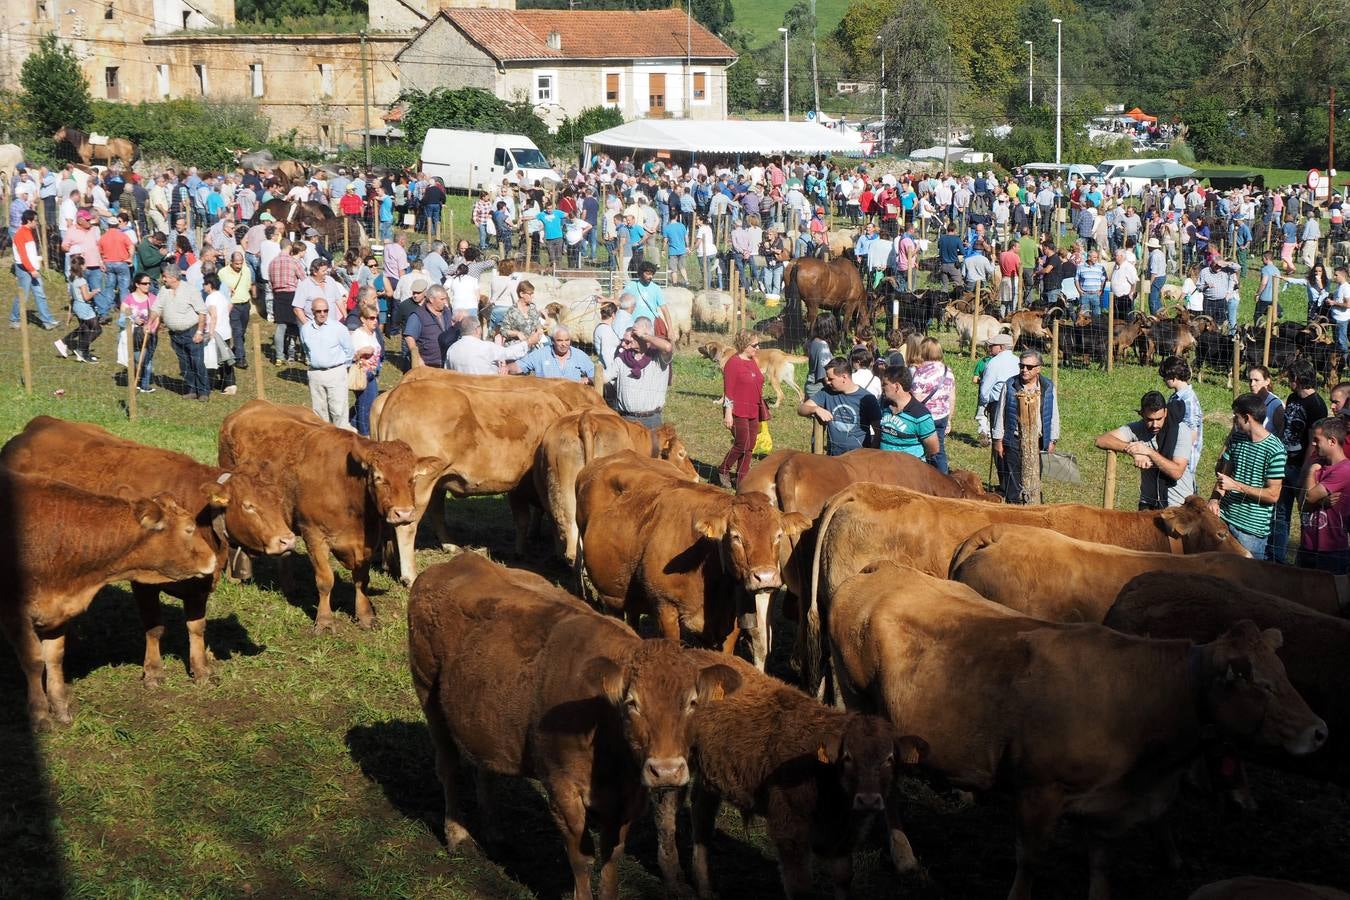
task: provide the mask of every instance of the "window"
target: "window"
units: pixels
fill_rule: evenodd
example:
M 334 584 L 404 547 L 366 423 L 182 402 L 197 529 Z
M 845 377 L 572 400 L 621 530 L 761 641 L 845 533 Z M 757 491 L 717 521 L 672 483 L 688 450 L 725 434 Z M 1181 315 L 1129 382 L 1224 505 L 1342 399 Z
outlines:
M 170 93 L 169 65 L 165 64 L 159 64 L 156 66 L 157 84 L 158 92 L 161 98 L 167 98 Z
M 182 24 L 182 28 L 185 30 L 189 28 L 189 23 L 191 14 L 191 10 L 185 10 L 181 12 Z
M 325 124 L 319 125 L 319 142 L 321 147 L 324 148 L 331 146 L 331 125 Z
M 107 2 L 104 11 L 104 20 L 113 20 L 115 16 L 114 2 Z
M 664 73 L 652 73 L 648 75 L 649 93 L 648 108 L 653 115 L 664 115 L 666 105 L 665 92 L 665 81 L 666 77 Z
M 494 155 L 493 165 L 504 170 L 511 168 L 511 164 L 506 151 L 504 148 L 496 148 Z
M 552 104 L 554 101 L 554 76 L 551 74 L 537 74 L 535 81 L 535 104 Z
M 50 20 L 51 16 L 49 3 L 48 0 L 37 0 L 36 7 L 36 18 L 43 20 Z
M 607 73 L 605 85 L 605 99 L 607 103 L 619 103 L 620 83 L 620 77 L 619 73 Z
M 118 75 L 119 71 L 118 67 L 105 67 L 105 81 L 106 99 L 111 100 L 116 100 L 120 99 L 120 95 Z
M 208 96 L 208 82 L 206 66 L 202 63 L 197 63 L 193 65 L 194 74 L 197 81 L 198 90 L 201 96 Z
M 333 96 L 334 89 L 333 64 L 319 64 L 320 82 L 320 96 L 329 97 Z
M 251 78 L 251 90 L 253 98 L 260 98 L 264 96 L 263 63 L 254 63 L 249 66 Z
M 692 98 L 694 102 L 699 102 L 706 101 L 707 97 L 706 83 L 707 73 L 703 72 L 694 72 L 692 75 Z

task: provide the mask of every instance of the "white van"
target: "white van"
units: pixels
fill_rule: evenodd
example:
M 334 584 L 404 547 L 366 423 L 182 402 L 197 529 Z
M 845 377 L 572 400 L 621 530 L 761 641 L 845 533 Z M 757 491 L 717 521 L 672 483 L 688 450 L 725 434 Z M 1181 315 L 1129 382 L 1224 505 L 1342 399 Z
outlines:
M 447 189 L 469 191 L 496 189 L 504 179 L 532 186 L 535 181 L 560 183 L 562 178 L 532 141 L 523 135 L 440 129 L 428 129 L 421 150 L 422 169 L 430 176 L 441 178 Z
M 1104 160 L 1098 167 L 1104 182 L 1113 184 L 1122 180 L 1128 187 L 1132 194 L 1138 194 L 1149 184 L 1149 178 L 1131 178 L 1128 173 L 1130 169 L 1150 162 L 1164 162 L 1176 164 L 1180 164 L 1178 160 L 1157 158 L 1133 158 L 1127 159 Z

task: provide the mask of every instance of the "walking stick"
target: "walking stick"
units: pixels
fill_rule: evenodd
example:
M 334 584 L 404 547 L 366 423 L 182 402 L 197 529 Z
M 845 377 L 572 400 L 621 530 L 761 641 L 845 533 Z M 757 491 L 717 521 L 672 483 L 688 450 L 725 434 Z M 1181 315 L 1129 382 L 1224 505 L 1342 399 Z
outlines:
M 140 376 L 144 362 L 145 353 L 150 333 L 147 326 L 142 326 L 142 339 L 139 354 L 135 361 L 135 373 L 134 384 L 139 385 Z M 131 337 L 134 339 L 134 329 Z M 128 344 L 135 344 L 133 340 Z

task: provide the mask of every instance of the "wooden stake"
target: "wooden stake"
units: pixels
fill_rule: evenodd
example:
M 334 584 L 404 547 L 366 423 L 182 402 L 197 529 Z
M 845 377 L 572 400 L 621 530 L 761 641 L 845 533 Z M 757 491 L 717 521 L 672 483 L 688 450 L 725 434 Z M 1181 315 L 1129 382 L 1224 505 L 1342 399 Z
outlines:
M 1052 322 L 1052 342 L 1051 346 L 1052 364 L 1052 372 L 1051 381 L 1057 393 L 1058 390 L 1058 382 L 1060 350 L 1059 338 L 1060 332 L 1060 321 L 1057 316 Z
M 1269 367 L 1270 361 L 1270 349 L 1272 338 L 1273 327 L 1277 314 L 1280 276 L 1276 275 L 1272 284 L 1272 303 L 1266 314 L 1267 319 L 1264 338 L 1263 357 L 1263 366 Z
M 350 252 L 349 223 L 348 219 L 344 214 L 342 221 L 343 221 L 344 243 L 344 252 Z
M 1103 493 L 1103 509 L 1114 509 L 1116 491 L 1117 469 L 1117 452 L 1107 450 L 1106 466 Z
M 38 226 L 38 238 L 39 248 L 44 265 L 50 265 L 50 258 L 48 255 L 48 240 L 47 227 L 45 215 L 45 200 L 39 197 L 36 202 L 36 207 Z
M 1110 373 L 1113 369 L 1114 357 L 1114 296 L 1107 300 L 1108 307 L 1107 311 L 1106 360 L 1106 371 Z
M 1235 332 L 1233 336 L 1233 353 L 1232 374 L 1231 372 L 1233 397 L 1236 398 L 1242 393 L 1241 388 L 1240 368 L 1241 360 L 1241 343 L 1239 335 Z
M 137 368 L 134 364 L 132 357 L 134 357 L 134 326 L 129 323 L 124 333 L 128 354 L 127 377 L 128 383 L 127 388 L 128 392 L 127 405 L 129 421 L 135 422 L 137 418 L 137 392 L 138 378 L 132 376 Z
M 256 395 L 257 399 L 266 400 L 266 395 L 263 374 L 263 357 L 261 347 L 261 327 L 259 322 L 255 320 L 250 326 L 254 375 Z M 275 353 L 282 354 L 282 347 L 277 347 Z
M 448 229 L 449 235 L 448 242 L 453 246 L 457 246 L 455 235 L 454 217 L 455 213 L 454 209 L 447 204 L 448 218 Z
M 135 360 L 134 371 L 129 359 L 128 367 L 129 377 L 134 374 L 132 381 L 133 385 L 139 385 L 140 377 L 145 360 L 145 355 L 150 335 L 149 329 L 142 326 L 142 338 L 139 355 Z M 135 356 L 134 335 L 134 325 L 128 325 L 132 330 L 128 340 L 129 351 Z
M 979 341 L 979 325 L 981 313 L 981 294 L 982 282 L 976 281 L 971 336 L 971 358 L 972 362 L 976 361 L 977 357 Z
M 739 266 L 733 264 L 730 276 L 730 308 L 728 313 L 729 319 L 729 333 L 735 335 L 736 317 L 736 298 L 738 294 L 739 286 Z
M 33 388 L 29 326 L 27 319 L 26 295 L 21 291 L 17 299 L 19 315 L 19 322 L 21 342 L 23 382 L 26 394 L 31 397 Z M 42 268 L 38 268 L 37 277 L 41 277 Z

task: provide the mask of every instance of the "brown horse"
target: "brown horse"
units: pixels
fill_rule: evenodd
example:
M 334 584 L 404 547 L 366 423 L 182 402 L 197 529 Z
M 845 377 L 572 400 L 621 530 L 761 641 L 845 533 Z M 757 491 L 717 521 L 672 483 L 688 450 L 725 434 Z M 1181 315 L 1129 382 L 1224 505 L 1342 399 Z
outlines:
M 788 319 L 801 315 L 799 304 L 805 304 L 805 326 L 808 334 L 822 308 L 838 313 L 844 328 L 857 327 L 870 321 L 866 294 L 861 276 L 856 265 L 846 260 L 838 259 L 827 262 L 813 258 L 806 257 L 789 261 L 785 266 L 784 279 Z
M 294 232 L 301 236 L 307 228 L 314 228 L 322 238 L 325 245 L 330 248 L 363 246 L 367 241 L 367 234 L 360 224 L 344 217 L 335 216 L 326 205 L 312 201 L 294 202 L 281 199 L 272 199 L 261 205 L 250 224 L 259 224 L 262 213 L 269 213 L 286 234 Z
M 134 142 L 123 138 L 108 138 L 105 144 L 95 144 L 91 143 L 89 134 L 71 127 L 63 127 L 52 136 L 54 141 L 67 144 L 82 163 L 87 166 L 96 163 L 110 165 L 116 161 L 129 166 L 137 159 L 137 148 Z

